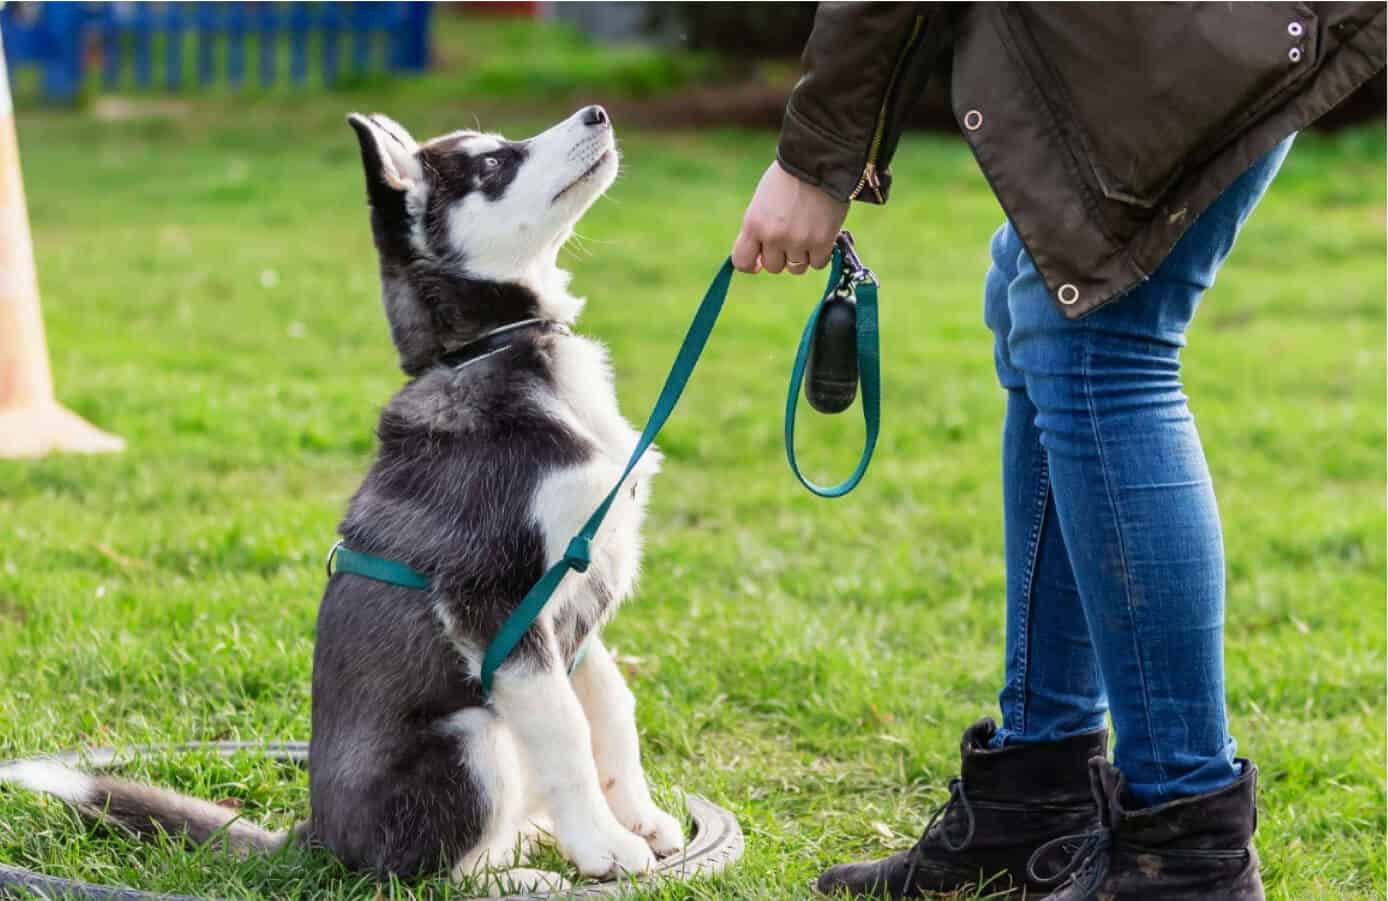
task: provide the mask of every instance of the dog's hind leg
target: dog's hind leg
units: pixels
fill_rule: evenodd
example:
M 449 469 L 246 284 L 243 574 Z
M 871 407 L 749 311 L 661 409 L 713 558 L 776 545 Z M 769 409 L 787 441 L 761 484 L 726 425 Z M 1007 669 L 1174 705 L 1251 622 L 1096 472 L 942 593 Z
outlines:
M 455 862 L 451 873 L 456 882 L 468 877 L 494 895 L 568 888 L 569 883 L 560 874 L 524 867 L 529 850 L 525 835 L 525 782 L 514 740 L 502 722 L 486 708 L 472 708 L 450 717 L 449 728 L 457 735 L 464 750 L 463 764 L 487 801 L 488 814 L 481 838 Z
M 516 740 L 537 798 L 553 818 L 555 838 L 561 852 L 586 876 L 604 877 L 619 871 L 642 872 L 655 866 L 651 849 L 616 820 L 603 797 L 591 749 L 591 731 L 568 677 L 551 664 L 559 655 L 550 653 L 540 660 L 535 653 L 515 655 L 497 671 L 491 701 Z
M 593 753 L 602 789 L 612 813 L 625 828 L 645 839 L 657 855 L 664 856 L 683 848 L 682 828 L 676 819 L 656 806 L 651 797 L 640 759 L 639 738 L 635 721 L 635 700 L 614 660 L 595 635 L 589 639 L 586 655 L 573 676 L 573 686 L 591 728 Z

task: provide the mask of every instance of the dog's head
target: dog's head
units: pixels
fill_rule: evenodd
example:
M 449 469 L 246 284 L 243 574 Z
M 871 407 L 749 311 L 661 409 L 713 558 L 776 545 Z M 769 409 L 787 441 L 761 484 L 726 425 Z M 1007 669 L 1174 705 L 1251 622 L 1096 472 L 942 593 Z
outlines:
M 437 356 L 499 325 L 535 316 L 571 321 L 581 304 L 566 293 L 567 278 L 557 269 L 557 255 L 580 217 L 614 180 L 619 163 L 612 128 L 604 109 L 592 105 L 534 137 L 520 142 L 472 131 L 457 131 L 418 145 L 403 127 L 383 116 L 352 114 L 348 119 L 360 142 L 375 242 L 379 255 L 386 311 L 404 370 L 413 374 L 428 366 Z

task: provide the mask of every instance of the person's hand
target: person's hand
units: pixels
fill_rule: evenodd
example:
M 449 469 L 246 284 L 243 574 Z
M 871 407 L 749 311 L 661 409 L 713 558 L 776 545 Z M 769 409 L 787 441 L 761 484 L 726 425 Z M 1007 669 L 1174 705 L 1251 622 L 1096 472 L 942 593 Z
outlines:
M 732 251 L 732 262 L 737 270 L 754 274 L 763 268 L 772 273 L 787 271 L 796 275 L 804 274 L 810 266 L 822 270 L 831 258 L 835 239 L 848 213 L 849 204 L 835 199 L 820 189 L 805 183 L 784 170 L 774 161 L 765 172 L 747 209 Z

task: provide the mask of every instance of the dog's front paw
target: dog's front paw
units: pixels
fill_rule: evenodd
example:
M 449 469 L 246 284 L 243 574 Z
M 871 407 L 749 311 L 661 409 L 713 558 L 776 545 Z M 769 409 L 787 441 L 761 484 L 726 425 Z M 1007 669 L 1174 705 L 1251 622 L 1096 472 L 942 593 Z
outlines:
M 576 841 L 566 842 L 561 839 L 561 850 L 585 877 L 605 878 L 622 874 L 637 874 L 651 871 L 656 861 L 651 849 L 640 837 L 617 828 L 614 822 L 611 828 L 595 828 L 578 837 Z
M 641 806 L 630 820 L 621 820 L 624 826 L 633 833 L 643 838 L 658 857 L 666 857 L 684 848 L 684 838 L 680 822 L 673 816 L 660 809 L 653 802 Z
M 642 837 L 659 857 L 665 857 L 683 848 L 684 840 L 681 824 L 678 820 L 655 805 L 645 787 L 644 776 L 633 779 L 610 779 L 605 786 L 605 794 L 609 807 L 619 823 L 631 832 Z

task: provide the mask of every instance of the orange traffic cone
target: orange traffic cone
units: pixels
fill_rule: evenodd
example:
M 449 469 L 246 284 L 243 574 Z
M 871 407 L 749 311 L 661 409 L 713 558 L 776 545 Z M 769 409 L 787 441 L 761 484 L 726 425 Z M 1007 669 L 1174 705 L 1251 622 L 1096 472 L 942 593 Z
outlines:
M 125 449 L 123 439 L 99 430 L 59 404 L 55 396 L 40 309 L 31 238 L 23 189 L 9 83 L 2 50 L 0 46 L 0 457 L 37 457 L 52 452 L 117 452 Z

